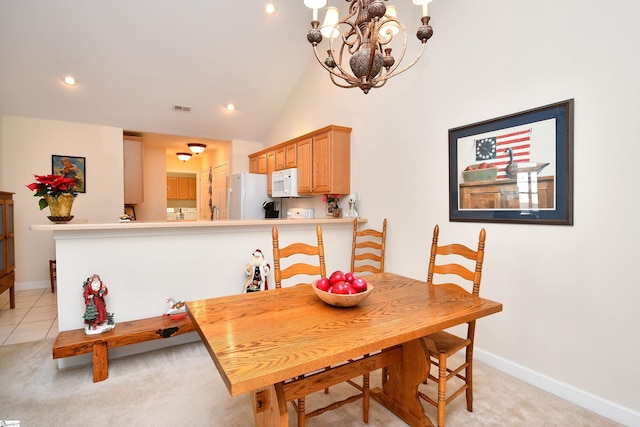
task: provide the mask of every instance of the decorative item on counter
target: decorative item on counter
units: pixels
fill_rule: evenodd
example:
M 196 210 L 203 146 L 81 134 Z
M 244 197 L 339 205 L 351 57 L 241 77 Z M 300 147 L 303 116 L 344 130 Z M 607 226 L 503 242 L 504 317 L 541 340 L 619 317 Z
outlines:
M 113 313 L 107 313 L 104 297 L 108 294 L 108 288 L 103 283 L 99 275 L 93 274 L 83 283 L 83 295 L 86 308 L 83 317 L 85 325 L 85 334 L 91 335 L 103 333 L 114 328 L 115 325 L 113 317 Z
M 122 222 L 128 222 L 132 221 L 132 218 L 127 214 L 121 214 L 119 217 L 119 221 Z
M 62 223 L 70 221 L 73 217 L 71 214 L 72 203 L 77 195 L 76 187 L 80 184 L 78 178 L 52 174 L 50 175 L 34 175 L 37 181 L 26 186 L 31 190 L 35 191 L 34 196 L 39 198 L 39 207 L 41 211 L 48 206 L 50 210 L 51 216 L 48 216 L 49 220 L 56 223 Z
M 359 215 L 357 211 L 356 210 L 358 200 L 356 195 L 355 193 L 351 193 L 348 200 L 349 206 L 349 210 L 346 215 L 345 217 L 348 218 L 354 219 L 359 217 Z
M 342 212 L 339 206 L 339 199 L 343 196 L 340 194 L 324 194 L 322 200 L 326 205 L 326 212 L 327 216 L 331 216 L 335 217 L 340 218 Z
M 267 280 L 270 269 L 270 265 L 265 260 L 262 252 L 260 249 L 256 249 L 252 255 L 250 262 L 246 264 L 245 269 L 248 276 L 243 287 L 243 293 L 247 293 L 260 291 L 268 289 L 268 285 Z
M 186 303 L 180 300 L 176 301 L 170 297 L 166 301 L 170 306 L 169 310 L 162 316 L 167 317 L 172 320 L 179 320 L 183 319 L 187 316 L 186 309 Z

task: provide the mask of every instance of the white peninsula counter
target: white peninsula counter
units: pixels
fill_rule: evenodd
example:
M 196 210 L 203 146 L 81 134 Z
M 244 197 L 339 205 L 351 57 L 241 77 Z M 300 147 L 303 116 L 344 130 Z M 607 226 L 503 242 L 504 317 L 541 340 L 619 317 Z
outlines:
M 273 219 L 238 221 L 182 221 L 110 223 L 99 224 L 77 223 L 32 225 L 31 230 L 53 231 L 57 264 L 58 325 L 60 331 L 82 328 L 85 307 L 82 295 L 82 283 L 92 274 L 99 274 L 109 292 L 105 298 L 108 312 L 113 312 L 116 326 L 118 322 L 161 315 L 168 309 L 167 298 L 186 300 L 202 299 L 240 293 L 247 276 L 245 268 L 255 250 L 260 249 L 268 263 L 273 266 L 271 230 L 273 225 L 277 225 L 281 247 L 296 241 L 316 242 L 315 225 L 322 225 L 327 269 L 328 274 L 337 269 L 348 270 L 350 266 L 352 228 L 353 220 L 347 219 L 318 218 L 299 220 Z M 113 357 L 196 340 L 198 336 L 194 332 L 182 336 L 119 348 L 109 353 Z M 58 360 L 61 367 L 90 362 L 90 355 Z M 268 278 L 268 286 L 274 287 L 272 271 Z

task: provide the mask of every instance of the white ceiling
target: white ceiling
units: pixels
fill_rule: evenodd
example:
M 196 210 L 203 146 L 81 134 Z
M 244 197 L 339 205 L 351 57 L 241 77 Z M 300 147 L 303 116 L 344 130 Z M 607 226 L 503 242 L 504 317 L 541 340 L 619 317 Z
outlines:
M 312 50 L 306 39 L 312 12 L 300 0 L 278 0 L 276 14 L 269 16 L 264 13 L 265 0 L 115 0 L 103 1 L 71 0 L 0 0 L 0 114 L 78 122 L 120 127 L 127 131 L 148 132 L 208 139 L 262 141 L 312 56 Z M 61 77 L 68 73 L 75 75 L 79 85 L 70 88 L 62 83 Z M 184 148 L 185 140 L 165 139 L 164 145 Z M 191 113 L 171 111 L 174 104 L 192 107 Z M 236 105 L 236 111 L 228 112 L 223 108 L 229 101 Z

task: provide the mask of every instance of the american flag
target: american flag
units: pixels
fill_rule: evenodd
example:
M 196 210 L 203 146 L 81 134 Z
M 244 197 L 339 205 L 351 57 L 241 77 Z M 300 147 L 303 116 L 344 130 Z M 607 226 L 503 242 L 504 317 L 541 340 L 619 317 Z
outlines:
M 494 157 L 491 159 L 483 160 L 491 167 L 498 167 L 497 179 L 502 179 L 507 178 L 505 168 L 509 162 L 509 155 L 506 151 L 507 148 L 511 148 L 513 153 L 513 162 L 530 162 L 530 147 L 531 129 L 527 129 L 520 131 L 514 132 L 481 139 L 484 140 L 491 140 L 495 145 L 496 149 Z M 482 140 L 475 140 L 476 144 Z

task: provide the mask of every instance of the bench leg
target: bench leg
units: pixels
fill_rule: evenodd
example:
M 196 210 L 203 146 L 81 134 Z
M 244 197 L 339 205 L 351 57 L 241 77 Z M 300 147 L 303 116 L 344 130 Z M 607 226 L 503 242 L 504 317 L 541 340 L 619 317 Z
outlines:
M 107 343 L 103 341 L 97 341 L 93 346 L 92 356 L 93 370 L 93 382 L 99 382 L 108 379 L 108 352 Z

